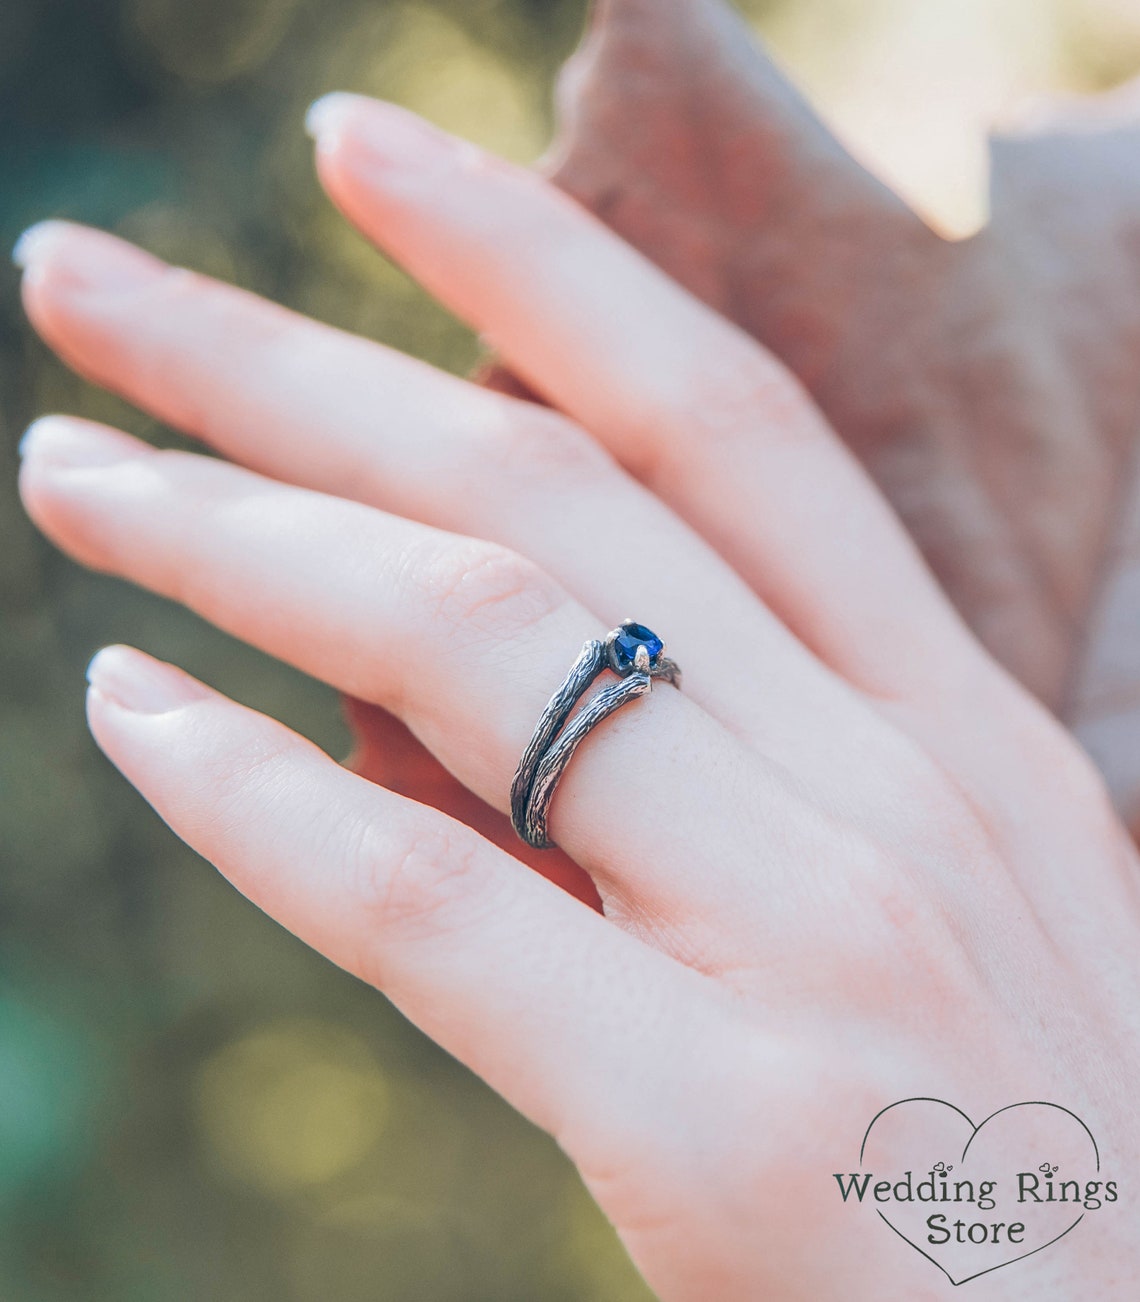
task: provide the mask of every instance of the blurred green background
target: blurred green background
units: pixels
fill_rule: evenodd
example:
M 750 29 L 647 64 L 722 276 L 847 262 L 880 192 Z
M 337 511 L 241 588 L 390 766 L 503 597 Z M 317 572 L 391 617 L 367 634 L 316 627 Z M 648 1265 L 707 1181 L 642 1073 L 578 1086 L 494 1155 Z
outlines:
M 303 1302 L 639 1299 L 649 1297 L 567 1164 L 550 1143 L 410 1027 L 375 993 L 336 970 L 259 914 L 173 838 L 93 748 L 82 720 L 82 668 L 100 644 L 124 639 L 177 662 L 239 699 L 279 717 L 339 756 L 348 742 L 333 694 L 148 595 L 81 571 L 35 536 L 15 498 L 16 439 L 33 415 L 54 409 L 103 419 L 164 442 L 172 435 L 69 375 L 28 332 L 11 270 L 0 294 L 0 958 L 0 1301 L 41 1302 L 76 1299 Z M 584 0 L 5 0 L 0 9 L 0 239 L 49 214 L 111 227 L 157 252 L 462 372 L 477 356 L 473 340 L 339 220 L 316 186 L 300 119 L 312 97 L 336 87 L 390 96 L 519 160 L 535 158 L 551 135 L 551 79 L 582 30 Z M 1112 0 L 755 0 L 744 7 L 852 146 L 950 233 L 966 233 L 985 216 L 981 121 L 1027 92 L 1099 88 L 1140 66 L 1140 6 Z

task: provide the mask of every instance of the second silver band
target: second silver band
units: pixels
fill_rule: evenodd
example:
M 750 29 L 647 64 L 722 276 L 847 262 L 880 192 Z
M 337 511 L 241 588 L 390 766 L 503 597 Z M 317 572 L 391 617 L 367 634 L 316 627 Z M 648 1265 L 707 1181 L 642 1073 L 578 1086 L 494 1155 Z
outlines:
M 648 629 L 627 620 L 603 639 L 589 639 L 545 708 L 517 768 L 511 788 L 511 811 L 513 827 L 522 839 L 536 848 L 552 848 L 547 826 L 550 805 L 557 783 L 579 745 L 593 728 L 624 705 L 650 692 L 654 677 L 680 687 L 680 667 L 663 655 L 663 644 Z M 570 715 L 587 689 L 607 667 L 619 675 L 618 681 L 608 684 L 585 702 L 571 720 Z M 631 662 L 628 653 L 633 642 L 629 630 L 648 635 L 636 645 Z M 651 656 L 650 646 L 658 648 Z

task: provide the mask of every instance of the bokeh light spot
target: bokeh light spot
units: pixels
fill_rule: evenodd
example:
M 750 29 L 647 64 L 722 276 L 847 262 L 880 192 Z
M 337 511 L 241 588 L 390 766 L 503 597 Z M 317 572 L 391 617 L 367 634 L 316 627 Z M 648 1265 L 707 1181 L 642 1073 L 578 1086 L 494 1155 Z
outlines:
M 544 107 L 549 90 L 522 67 L 508 63 L 493 50 L 477 42 L 457 24 L 435 9 L 422 5 L 406 5 L 396 11 L 393 22 L 374 46 L 365 46 L 329 70 L 344 87 L 394 100 L 426 117 L 438 125 L 514 161 L 527 162 L 535 158 L 547 142 Z
M 81 1156 L 88 1145 L 91 1114 L 100 1092 L 89 1047 L 63 1026 L 11 997 L 0 995 L 0 1201 L 31 1182 Z
M 163 0 L 130 0 L 125 9 L 128 28 L 148 56 L 165 72 L 189 83 L 224 83 L 262 63 L 276 48 L 295 9 L 298 0 Z
M 345 1030 L 314 1021 L 282 1021 L 258 1029 L 225 1046 L 203 1065 L 196 1080 L 195 1103 L 199 1128 L 212 1156 L 230 1175 L 271 1195 L 287 1194 L 325 1183 L 355 1167 L 365 1158 L 381 1134 L 388 1115 L 389 1090 L 385 1078 L 365 1042 Z

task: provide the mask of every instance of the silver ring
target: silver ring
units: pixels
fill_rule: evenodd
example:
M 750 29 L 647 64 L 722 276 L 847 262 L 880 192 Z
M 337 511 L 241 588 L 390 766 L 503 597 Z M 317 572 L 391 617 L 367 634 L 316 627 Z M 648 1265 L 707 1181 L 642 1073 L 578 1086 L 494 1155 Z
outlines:
M 679 689 L 682 675 L 678 665 L 664 655 L 664 642 L 648 628 L 628 619 L 607 634 L 605 640 L 589 639 L 545 708 L 515 771 L 511 789 L 511 818 L 516 833 L 529 845 L 542 849 L 554 847 L 547 833 L 548 812 L 556 785 L 574 753 L 591 729 L 625 704 L 649 692 L 654 678 L 661 678 Z M 595 693 L 567 723 L 572 711 L 595 678 L 609 668 L 619 679 Z

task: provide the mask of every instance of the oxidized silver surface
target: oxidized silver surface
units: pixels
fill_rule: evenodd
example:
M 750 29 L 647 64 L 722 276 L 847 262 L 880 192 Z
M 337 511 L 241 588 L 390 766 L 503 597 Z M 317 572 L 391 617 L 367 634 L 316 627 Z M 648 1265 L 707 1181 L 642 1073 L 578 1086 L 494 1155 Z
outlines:
M 632 667 L 620 667 L 614 643 L 623 628 L 619 625 L 602 640 L 590 638 L 544 709 L 516 770 L 511 789 L 511 817 L 516 833 L 535 848 L 553 848 L 547 829 L 548 811 L 557 784 L 575 751 L 593 727 L 626 704 L 649 692 L 654 678 L 660 678 L 680 688 L 681 668 L 661 651 L 653 665 L 646 647 L 638 646 Z M 570 715 L 590 685 L 607 669 L 618 675 L 618 681 L 606 685 L 585 702 L 571 720 Z M 628 618 L 622 625 L 637 622 Z

